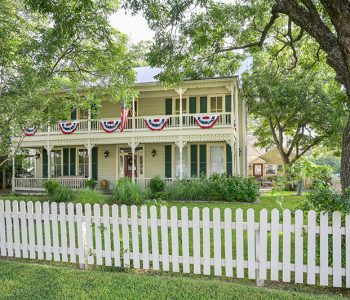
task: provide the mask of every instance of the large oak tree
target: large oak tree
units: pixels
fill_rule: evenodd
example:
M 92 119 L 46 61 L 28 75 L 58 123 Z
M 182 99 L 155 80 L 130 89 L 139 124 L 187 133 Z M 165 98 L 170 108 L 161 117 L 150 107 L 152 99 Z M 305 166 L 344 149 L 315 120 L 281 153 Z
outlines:
M 281 53 L 288 53 L 291 67 L 297 65 L 300 55 L 306 54 L 299 51 L 299 44 L 308 43 L 307 54 L 310 61 L 319 59 L 320 55 L 324 54 L 328 65 L 335 71 L 336 79 L 344 88 L 350 100 L 350 5 L 348 0 L 258 0 L 223 2 L 208 0 L 181 0 L 173 1 L 151 0 L 125 0 L 124 6 L 134 12 L 143 11 L 151 27 L 156 33 L 156 40 L 149 57 L 151 64 L 165 67 L 166 71 L 159 77 L 171 83 L 177 83 L 187 77 L 211 76 L 217 74 L 229 75 L 235 73 L 239 59 L 243 56 L 256 51 L 264 45 L 276 42 L 280 43 L 280 48 L 276 52 L 276 60 Z M 342 148 L 342 169 L 341 180 L 343 189 L 350 186 L 350 115 L 343 131 Z

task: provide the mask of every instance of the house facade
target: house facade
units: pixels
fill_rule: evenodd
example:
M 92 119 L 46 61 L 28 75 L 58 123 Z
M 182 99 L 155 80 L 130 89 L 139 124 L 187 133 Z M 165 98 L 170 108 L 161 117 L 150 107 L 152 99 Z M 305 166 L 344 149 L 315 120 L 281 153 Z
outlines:
M 113 189 L 118 178 L 129 177 L 141 187 L 145 187 L 151 178 L 157 175 L 169 182 L 185 178 L 197 177 L 202 174 L 209 176 L 214 173 L 247 176 L 246 137 L 246 105 L 240 94 L 238 77 L 219 77 L 185 81 L 182 85 L 171 89 L 166 89 L 153 78 L 160 70 L 146 67 L 138 68 L 136 86 L 139 91 L 139 97 L 132 102 L 132 107 L 129 112 L 126 128 L 122 131 L 118 129 L 113 131 L 120 120 L 121 104 L 112 102 L 108 97 L 104 97 L 97 119 L 92 119 L 90 111 L 73 110 L 71 120 L 37 129 L 34 134 L 25 137 L 20 147 L 30 149 L 35 155 L 35 170 L 33 178 L 13 178 L 13 190 L 18 192 L 23 191 L 43 190 L 43 183 L 49 179 L 58 180 L 61 184 L 77 189 L 83 187 L 88 179 L 95 179 L 98 183 L 98 188 Z M 79 93 L 84 94 L 83 90 Z

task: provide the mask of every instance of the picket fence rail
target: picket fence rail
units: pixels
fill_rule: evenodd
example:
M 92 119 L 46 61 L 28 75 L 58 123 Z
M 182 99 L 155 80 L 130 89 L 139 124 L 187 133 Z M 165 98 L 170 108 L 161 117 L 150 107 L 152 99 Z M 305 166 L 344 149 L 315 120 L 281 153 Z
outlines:
M 255 279 L 260 283 L 267 279 L 277 281 L 301 283 L 350 288 L 350 214 L 344 217 L 338 212 L 334 212 L 330 219 L 327 213 L 318 214 L 314 211 L 309 211 L 305 217 L 303 212 L 299 210 L 293 214 L 288 210 L 280 212 L 276 209 L 272 210 L 270 216 L 266 209 L 260 211 L 259 220 L 255 221 L 255 213 L 253 209 L 232 211 L 228 208 L 223 211 L 215 207 L 214 210 L 194 208 L 190 212 L 187 207 L 182 207 L 178 216 L 178 207 L 116 206 L 82 204 L 48 203 L 0 200 L 0 256 L 26 258 L 62 262 L 78 263 L 82 266 L 87 265 L 99 265 L 148 269 L 208 275 Z

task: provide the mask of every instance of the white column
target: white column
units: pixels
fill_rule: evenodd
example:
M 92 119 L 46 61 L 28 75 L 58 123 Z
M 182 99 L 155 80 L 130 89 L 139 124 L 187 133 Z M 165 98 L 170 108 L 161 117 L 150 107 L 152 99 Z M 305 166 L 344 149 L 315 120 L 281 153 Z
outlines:
M 134 97 L 132 100 L 132 131 L 135 131 L 135 106 Z
M 51 176 L 51 148 L 50 145 L 47 149 L 48 163 L 48 177 L 50 180 Z
M 235 117 L 234 112 L 235 114 L 234 95 L 234 82 L 232 82 L 232 84 L 228 87 L 227 87 L 231 93 L 231 127 L 233 130 L 234 132 L 235 128 Z
M 180 127 L 181 131 L 183 127 L 183 115 L 182 100 L 182 89 L 179 89 L 180 107 Z
M 91 140 L 88 140 L 88 144 L 84 145 L 88 152 L 88 178 L 89 180 L 92 179 L 92 149 L 94 145 L 91 144 Z
M 91 109 L 88 109 L 88 133 L 92 132 L 91 131 Z
M 241 174 L 240 169 L 240 159 L 239 155 L 240 145 L 240 130 L 239 117 L 239 113 L 238 108 L 239 110 L 238 97 L 238 86 L 236 82 L 234 90 L 235 104 L 235 111 L 236 129 L 236 150 L 237 166 L 236 164 L 237 171 L 237 175 L 239 175 Z

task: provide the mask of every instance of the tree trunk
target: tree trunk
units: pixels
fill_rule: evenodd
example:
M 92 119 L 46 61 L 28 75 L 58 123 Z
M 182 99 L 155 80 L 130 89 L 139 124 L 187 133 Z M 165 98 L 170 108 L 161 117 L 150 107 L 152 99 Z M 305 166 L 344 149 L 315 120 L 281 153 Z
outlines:
M 350 185 L 350 115 L 349 118 L 343 132 L 342 143 L 341 164 L 341 181 L 342 191 L 344 192 Z

